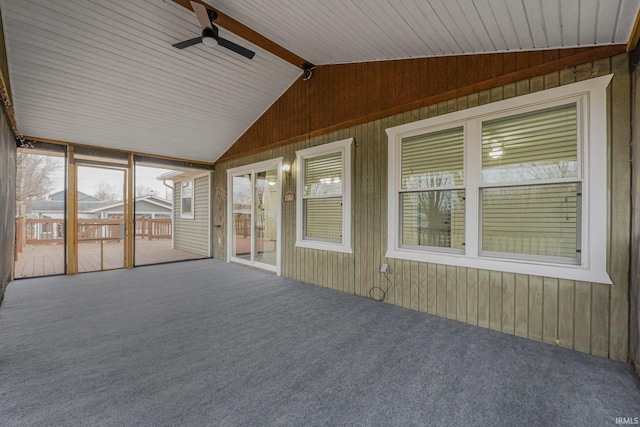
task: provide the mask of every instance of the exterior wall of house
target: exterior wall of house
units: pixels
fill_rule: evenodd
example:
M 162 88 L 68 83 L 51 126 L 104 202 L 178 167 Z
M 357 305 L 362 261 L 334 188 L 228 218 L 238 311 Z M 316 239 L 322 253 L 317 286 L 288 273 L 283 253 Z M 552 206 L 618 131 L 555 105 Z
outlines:
M 194 179 L 194 218 L 181 218 L 180 212 L 181 202 L 181 188 L 179 180 L 174 182 L 174 248 L 186 250 L 204 256 L 210 256 L 210 240 L 209 236 L 210 230 L 210 215 L 209 211 L 210 191 L 210 178 L 208 174 L 205 176 L 200 176 Z
M 0 203 L 0 302 L 2 302 L 5 289 L 11 278 L 14 264 L 15 238 L 15 215 L 16 161 L 16 146 L 14 136 L 7 116 L 3 111 L 0 115 L 0 184 L 0 199 L 3 203 Z
M 143 213 L 148 214 L 161 214 L 170 216 L 171 212 L 171 207 L 167 208 L 151 203 L 149 203 L 143 200 L 135 201 L 135 210 L 136 216 Z M 112 214 L 123 214 L 123 205 L 119 205 L 100 211 Z
M 423 107 L 335 130 L 325 134 L 284 145 L 276 144 L 266 151 L 217 164 L 214 174 L 214 200 L 213 223 L 224 225 L 216 233 L 214 241 L 214 257 L 224 259 L 226 255 L 226 212 L 227 194 L 226 169 L 278 157 L 293 165 L 291 175 L 284 179 L 283 193 L 296 191 L 295 150 L 353 137 L 356 145 L 352 161 L 352 254 L 322 251 L 295 247 L 296 202 L 284 202 L 282 212 L 282 272 L 283 276 L 365 297 L 373 286 L 386 287 L 385 277 L 379 271 L 381 263 L 389 263 L 392 286 L 386 301 L 392 304 L 595 355 L 626 361 L 628 356 L 628 292 L 630 217 L 630 79 L 627 54 L 622 54 L 504 84 L 497 78 L 495 87 L 472 93 L 449 92 L 452 97 Z M 614 286 L 607 285 L 385 258 L 387 236 L 387 128 L 476 106 L 604 75 L 615 73 L 609 89 L 609 154 L 609 255 L 608 270 Z

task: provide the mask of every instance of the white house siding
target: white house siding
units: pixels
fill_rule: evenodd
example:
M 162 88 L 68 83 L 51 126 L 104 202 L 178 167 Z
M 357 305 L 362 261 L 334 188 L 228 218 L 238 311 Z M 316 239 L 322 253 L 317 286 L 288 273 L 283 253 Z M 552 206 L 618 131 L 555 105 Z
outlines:
M 210 221 L 209 204 L 210 193 L 209 182 L 209 175 L 199 177 L 194 179 L 194 219 L 180 218 L 181 194 L 181 181 L 175 181 L 174 202 L 174 248 L 181 249 L 205 256 L 209 256 L 209 236 L 210 230 L 209 225 Z
M 135 202 L 135 214 L 139 216 L 140 215 L 150 215 L 154 214 L 160 217 L 164 217 L 169 218 L 171 214 L 171 207 L 163 207 L 156 204 L 147 202 L 148 201 L 140 200 Z M 101 211 L 106 213 L 113 214 L 123 214 L 123 209 L 122 205 L 118 205 Z

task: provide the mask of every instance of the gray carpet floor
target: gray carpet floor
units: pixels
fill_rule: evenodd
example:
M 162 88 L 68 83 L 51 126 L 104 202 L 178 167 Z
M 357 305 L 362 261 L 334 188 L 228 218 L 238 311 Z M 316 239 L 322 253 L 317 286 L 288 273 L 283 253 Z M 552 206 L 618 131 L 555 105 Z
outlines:
M 21 280 L 10 284 L 0 312 L 0 425 L 118 425 L 281 425 L 285 426 L 338 425 L 468 425 L 491 426 L 616 425 L 616 417 L 640 417 L 640 384 L 628 365 L 559 348 L 216 261 L 206 260 L 74 276 Z

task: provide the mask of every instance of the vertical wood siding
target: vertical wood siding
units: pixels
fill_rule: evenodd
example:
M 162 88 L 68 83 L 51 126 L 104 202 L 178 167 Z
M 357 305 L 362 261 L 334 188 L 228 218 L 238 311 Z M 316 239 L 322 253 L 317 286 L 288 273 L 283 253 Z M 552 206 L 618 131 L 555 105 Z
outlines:
M 226 161 L 245 156 L 264 149 L 296 142 L 307 137 L 323 134 L 387 117 L 403 112 L 446 101 L 456 103 L 455 99 L 498 86 L 505 86 L 493 90 L 505 97 L 514 96 L 516 82 L 599 59 L 616 55 L 625 51 L 624 44 L 600 47 L 442 57 L 411 59 L 391 61 L 320 66 L 314 70 L 313 77 L 307 81 L 298 80 L 254 123 L 222 157 L 219 161 Z
M 352 169 L 352 229 L 353 255 L 295 247 L 295 202 L 283 202 L 283 219 L 282 274 L 287 277 L 366 297 L 373 286 L 387 288 L 387 282 L 379 270 L 381 263 L 390 264 L 389 277 L 393 285 L 389 291 L 386 302 L 510 334 L 612 359 L 626 361 L 628 352 L 628 285 L 630 202 L 630 134 L 630 80 L 627 55 L 623 54 L 559 71 L 537 76 L 343 129 L 240 159 L 218 164 L 214 173 L 214 224 L 226 224 L 226 169 L 281 156 L 293 166 L 290 178 L 285 178 L 283 190 L 295 192 L 295 151 L 300 149 L 350 137 L 355 139 Z M 610 172 L 609 272 L 614 285 L 608 285 L 385 258 L 387 239 L 387 147 L 386 128 L 599 76 L 615 73 L 609 92 L 610 136 L 609 140 Z M 225 259 L 226 231 L 223 226 L 214 245 L 214 257 Z M 433 66 L 436 73 L 444 74 L 450 60 L 444 57 Z M 478 73 L 485 73 L 485 67 L 478 67 Z M 462 61 L 482 60 L 469 57 Z M 479 77 L 468 76 L 469 82 Z
M 204 256 L 209 256 L 209 226 L 210 222 L 209 211 L 209 197 L 210 193 L 208 176 L 203 176 L 194 179 L 194 219 L 186 219 L 180 218 L 181 196 L 181 187 L 178 182 L 174 187 L 174 248 L 186 250 Z

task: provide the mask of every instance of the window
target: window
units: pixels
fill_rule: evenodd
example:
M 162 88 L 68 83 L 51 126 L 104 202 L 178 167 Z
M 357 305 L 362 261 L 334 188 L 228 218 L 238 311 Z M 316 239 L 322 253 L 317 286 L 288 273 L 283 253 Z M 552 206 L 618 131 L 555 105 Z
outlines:
M 447 129 L 405 138 L 401 141 L 401 183 L 400 195 L 401 218 L 401 243 L 403 247 L 421 246 L 463 252 L 464 242 L 464 127 Z
M 578 169 L 578 101 L 561 105 L 495 119 L 482 121 L 482 184 L 480 189 L 481 221 L 481 255 L 545 260 L 552 262 L 579 264 L 581 251 L 579 238 L 581 182 Z
M 298 169 L 297 230 L 297 237 L 296 246 L 309 248 L 351 253 L 351 242 L 350 183 L 351 147 L 352 139 L 348 139 L 301 150 L 296 152 Z
M 181 183 L 181 218 L 186 218 L 190 219 L 194 218 L 194 181 L 190 180 Z
M 607 135 L 606 88 L 612 76 L 605 76 L 388 129 L 389 141 L 389 200 L 388 257 L 510 272 L 606 283 L 612 283 L 606 272 L 606 223 Z

